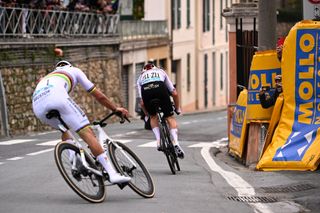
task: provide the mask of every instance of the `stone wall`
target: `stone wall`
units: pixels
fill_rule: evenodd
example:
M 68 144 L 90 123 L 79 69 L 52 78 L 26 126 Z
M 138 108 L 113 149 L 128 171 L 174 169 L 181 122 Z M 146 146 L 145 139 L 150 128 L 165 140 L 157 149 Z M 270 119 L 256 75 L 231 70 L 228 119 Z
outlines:
M 33 58 L 26 58 L 26 54 L 19 56 L 10 56 L 12 61 L 16 62 L 10 66 L 2 65 L 0 69 L 2 75 L 5 93 L 8 115 L 9 131 L 10 135 L 20 135 L 33 132 L 39 132 L 51 130 L 49 126 L 41 124 L 37 118 L 33 115 L 31 97 L 36 85 L 36 80 L 52 71 L 55 63 L 60 59 L 56 58 L 48 53 L 49 55 L 38 55 L 46 59 L 43 64 L 39 63 L 32 63 L 36 60 Z M 110 46 L 88 47 L 61 47 L 65 53 L 64 59 L 69 61 L 81 69 L 87 74 L 88 78 L 94 82 L 111 100 L 120 105 L 122 101 L 121 92 L 121 76 L 119 64 L 120 58 L 120 54 L 115 45 Z M 91 121 L 106 114 L 106 109 L 96 101 L 79 85 L 71 95 L 87 114 Z M 24 57 L 23 60 L 18 60 L 19 57 Z M 30 48 L 24 51 L 32 51 Z M 19 64 L 18 61 L 24 62 Z M 40 62 L 39 58 L 36 59 Z

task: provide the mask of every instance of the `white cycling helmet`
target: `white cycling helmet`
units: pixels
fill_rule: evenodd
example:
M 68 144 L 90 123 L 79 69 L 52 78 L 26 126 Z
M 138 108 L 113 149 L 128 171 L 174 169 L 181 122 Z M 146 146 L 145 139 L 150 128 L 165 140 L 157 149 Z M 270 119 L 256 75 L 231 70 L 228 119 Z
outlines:
M 71 66 L 73 65 L 69 62 L 64 60 L 61 61 L 57 62 L 55 66 L 56 67 Z

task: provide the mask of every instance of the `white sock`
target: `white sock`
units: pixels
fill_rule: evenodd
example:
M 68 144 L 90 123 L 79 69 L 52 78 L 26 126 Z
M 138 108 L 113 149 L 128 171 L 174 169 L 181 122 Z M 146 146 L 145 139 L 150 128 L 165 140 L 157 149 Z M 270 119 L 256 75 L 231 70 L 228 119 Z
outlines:
M 113 175 L 113 174 L 117 173 L 115 169 L 113 167 L 109 160 L 107 160 L 107 158 L 106 153 L 103 153 L 99 155 L 98 154 L 97 159 L 101 164 L 107 172 L 109 175 Z
M 68 149 L 69 156 L 69 160 L 72 161 L 73 161 L 73 159 L 75 155 L 75 151 L 74 151 L 70 149 Z M 73 140 L 69 138 L 69 139 L 64 140 L 69 143 L 74 143 L 74 141 Z
M 173 144 L 175 145 L 179 145 L 178 138 L 178 137 L 177 130 L 178 132 L 177 128 L 173 128 L 175 129 L 170 129 L 170 133 L 173 139 Z
M 154 127 L 152 130 L 156 138 L 157 142 L 161 141 L 160 140 L 160 132 L 159 127 Z

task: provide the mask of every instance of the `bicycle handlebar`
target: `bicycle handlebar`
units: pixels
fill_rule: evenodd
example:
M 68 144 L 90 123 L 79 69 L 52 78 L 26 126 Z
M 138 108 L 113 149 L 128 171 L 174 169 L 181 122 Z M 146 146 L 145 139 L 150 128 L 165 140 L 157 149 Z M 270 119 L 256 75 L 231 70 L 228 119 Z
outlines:
M 93 125 L 101 125 L 99 126 L 103 127 L 107 125 L 107 123 L 105 123 L 106 120 L 115 115 L 119 117 L 120 118 L 120 122 L 122 125 L 125 121 L 126 119 L 129 123 L 131 122 L 128 118 L 128 117 L 123 115 L 120 111 L 113 111 L 113 112 L 109 114 L 99 121 L 95 121 L 94 120 Z

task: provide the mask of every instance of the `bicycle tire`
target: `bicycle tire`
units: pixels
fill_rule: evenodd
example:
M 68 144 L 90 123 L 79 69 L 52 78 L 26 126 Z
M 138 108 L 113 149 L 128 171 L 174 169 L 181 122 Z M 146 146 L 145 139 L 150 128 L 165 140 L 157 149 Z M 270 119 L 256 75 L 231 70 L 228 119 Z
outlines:
M 166 124 L 165 126 L 166 136 L 168 138 L 168 142 L 169 146 L 168 144 L 170 154 L 173 162 L 174 167 L 175 165 L 176 171 L 180 171 L 180 167 L 179 162 L 177 155 L 175 151 L 175 149 L 172 143 L 170 133 L 168 128 Z
M 116 167 L 117 171 L 124 175 L 131 177 L 131 181 L 127 183 L 131 189 L 141 196 L 145 198 L 152 198 L 155 193 L 155 188 L 152 177 L 147 169 L 142 162 L 138 157 L 130 148 L 123 144 L 119 142 L 113 142 L 115 143 L 122 148 L 122 149 L 131 160 L 136 164 L 137 168 L 133 168 L 130 162 L 124 155 L 121 150 L 111 143 L 108 144 L 109 154 L 114 166 Z
M 98 203 L 103 202 L 106 196 L 106 191 L 103 177 L 96 175 L 84 168 L 84 167 L 79 160 L 76 164 L 76 169 L 72 169 L 73 164 L 70 159 L 70 150 L 74 151 L 76 156 L 80 157 L 80 153 L 79 148 L 74 145 L 67 142 L 59 142 L 55 147 L 54 153 L 55 157 L 55 161 L 58 168 L 62 176 L 67 183 L 75 193 L 79 195 L 83 199 L 93 203 Z M 93 169 L 98 169 L 91 157 L 85 152 L 85 156 L 86 160 L 90 167 L 95 168 Z
M 171 173 L 175 175 L 176 173 L 175 163 L 176 159 L 175 157 L 175 153 L 172 153 L 172 151 L 173 147 L 169 137 L 170 137 L 168 130 L 164 125 L 165 124 L 161 124 L 160 126 L 161 136 L 160 138 L 163 145 L 164 150 L 163 151 L 165 155 L 171 171 Z

